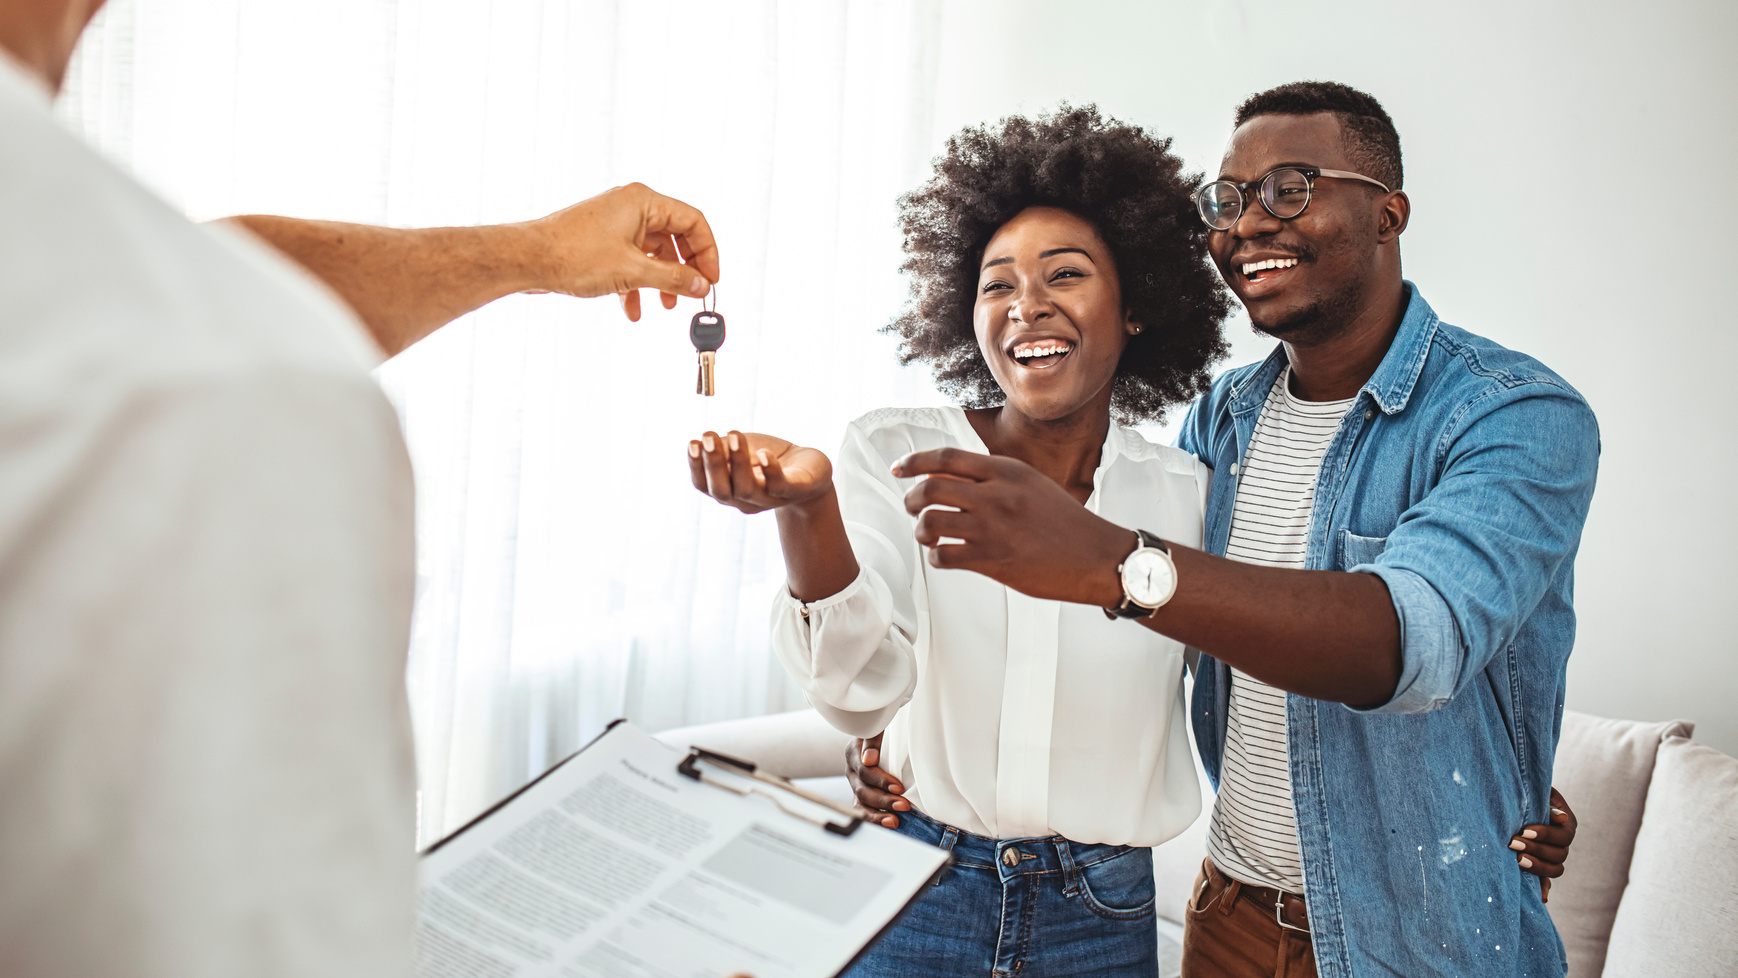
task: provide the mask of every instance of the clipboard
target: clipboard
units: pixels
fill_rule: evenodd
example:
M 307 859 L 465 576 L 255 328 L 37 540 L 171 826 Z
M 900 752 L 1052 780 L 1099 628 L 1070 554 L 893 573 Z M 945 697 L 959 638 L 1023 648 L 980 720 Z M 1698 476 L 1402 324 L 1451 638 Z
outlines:
M 875 826 L 873 812 L 820 795 L 742 759 L 695 747 L 682 754 L 618 719 L 594 740 L 422 852 L 419 969 L 424 974 L 510 974 L 527 978 L 571 974 L 594 977 L 746 972 L 758 978 L 828 978 L 846 971 L 951 862 L 951 854 Z
M 789 779 L 759 770 L 757 764 L 691 745 L 688 755 L 677 767 L 678 774 L 739 795 L 760 794 L 768 798 L 786 814 L 818 825 L 827 831 L 849 838 L 863 822 L 875 819 L 875 813 L 859 806 L 843 804 L 797 785 Z M 817 819 L 789 806 L 765 788 L 737 786 L 706 775 L 701 764 L 715 765 L 774 789 L 793 795 L 809 803 L 831 811 L 846 818 L 843 823 L 827 819 Z

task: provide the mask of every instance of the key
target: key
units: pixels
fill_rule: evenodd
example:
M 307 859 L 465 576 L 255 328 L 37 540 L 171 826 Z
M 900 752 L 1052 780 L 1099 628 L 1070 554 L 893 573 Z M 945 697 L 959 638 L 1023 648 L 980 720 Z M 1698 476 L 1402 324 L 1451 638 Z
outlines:
M 697 385 L 697 395 L 715 396 L 715 380 L 714 375 L 717 350 L 722 346 L 726 335 L 725 319 L 714 311 L 702 311 L 695 314 L 690 324 L 690 338 L 698 354 L 699 362 Z

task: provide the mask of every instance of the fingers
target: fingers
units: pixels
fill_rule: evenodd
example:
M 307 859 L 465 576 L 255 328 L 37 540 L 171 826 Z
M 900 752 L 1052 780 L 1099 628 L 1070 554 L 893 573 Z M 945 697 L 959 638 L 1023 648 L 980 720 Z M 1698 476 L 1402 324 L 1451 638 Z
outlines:
M 1567 832 L 1567 839 L 1562 844 L 1567 845 L 1574 837 L 1578 828 L 1578 820 L 1567 802 L 1554 786 L 1550 793 L 1551 803 L 1551 810 L 1550 821 L 1554 826 L 1558 826 Z
M 859 741 L 862 765 L 870 767 L 878 766 L 881 746 L 883 735 L 879 733 L 871 737 Z
M 909 811 L 910 803 L 899 794 L 873 785 L 866 781 L 860 781 L 854 788 L 854 794 L 862 806 L 876 811 L 892 813 Z M 894 822 L 890 825 L 883 819 L 883 823 L 893 828 L 897 823 L 896 815 Z
M 1541 862 L 1523 854 L 1517 856 L 1517 862 L 1522 870 L 1536 876 L 1554 879 L 1560 877 L 1564 871 L 1564 866 L 1557 863 Z
M 642 255 L 630 262 L 623 284 L 629 289 L 654 288 L 668 294 L 696 297 L 704 297 L 709 291 L 711 286 L 708 280 L 689 266 Z
M 1549 892 L 1548 880 L 1562 876 L 1569 848 L 1574 839 L 1578 825 L 1574 813 L 1554 786 L 1550 792 L 1551 807 L 1548 824 L 1527 825 L 1511 840 L 1509 847 L 1517 853 L 1517 864 L 1525 871 L 1540 877 L 1545 884 L 1541 890 L 1542 900 L 1548 900 Z
M 960 540 L 969 540 L 968 535 L 973 527 L 973 517 L 969 514 L 951 510 L 931 509 L 920 513 L 915 531 L 915 539 L 925 547 L 935 547 L 945 538 Z
M 655 260 L 674 263 L 682 263 L 682 257 L 673 239 L 668 234 L 660 234 L 655 236 L 648 249 Z M 660 291 L 660 301 L 665 309 L 674 309 L 678 303 L 679 295 L 666 291 Z
M 641 308 L 639 292 L 635 289 L 618 294 L 625 315 L 630 322 L 638 322 L 641 315 Z
M 1547 878 L 1540 878 L 1541 892 L 1541 898 L 1543 903 L 1548 903 L 1552 881 Z
M 703 469 L 706 477 L 706 492 L 716 500 L 725 503 L 732 503 L 734 499 L 727 456 L 721 438 L 714 432 L 708 431 L 701 437 Z
M 730 464 L 729 468 L 733 498 L 740 502 L 754 504 L 763 496 L 762 487 L 763 474 L 759 470 L 756 462 L 750 455 L 746 438 L 741 432 L 732 430 L 725 437 Z
M 708 430 L 698 444 L 699 456 L 695 456 L 695 443 L 691 442 L 689 450 L 691 475 L 697 463 L 705 479 L 704 491 L 718 501 L 747 513 L 756 513 L 779 503 L 767 497 L 759 481 L 759 473 L 750 460 L 746 439 L 740 432 L 732 431 L 723 437 Z
M 703 455 L 703 443 L 699 440 L 691 440 L 688 447 L 689 463 L 692 484 L 696 490 L 706 494 L 710 494 L 706 465 Z
M 1524 850 L 1519 850 L 1536 861 L 1561 866 L 1566 862 L 1567 850 L 1561 847 L 1552 846 L 1534 842 L 1527 842 Z
M 970 544 L 946 544 L 930 546 L 927 551 L 927 560 L 930 565 L 939 569 L 976 569 L 982 561 L 983 557 L 981 549 Z
M 945 506 L 968 511 L 981 497 L 983 489 L 980 483 L 952 478 L 932 477 L 921 480 L 905 493 L 904 504 L 907 512 L 917 516 L 928 506 Z
M 794 490 L 787 477 L 780 459 L 763 448 L 755 453 L 755 462 L 756 470 L 763 481 L 766 494 L 774 499 L 787 500 L 794 494 Z M 873 739 L 878 746 L 880 739 L 880 734 Z M 871 766 L 876 762 L 870 761 Z
M 712 230 L 702 211 L 680 200 L 662 195 L 648 189 L 644 207 L 645 229 L 647 234 L 673 235 L 688 256 L 689 264 L 709 281 L 716 282 L 721 278 L 718 252 Z
M 709 431 L 688 446 L 690 474 L 696 489 L 731 507 L 750 514 L 809 501 L 831 490 L 830 467 L 825 456 L 811 449 L 792 447 L 787 441 L 771 436 L 730 430 L 725 436 Z
M 895 462 L 892 468 L 892 474 L 899 478 L 908 478 L 924 475 L 944 474 L 977 481 L 988 479 L 998 472 L 998 461 L 989 456 L 953 448 L 943 448 L 913 453 Z
M 864 769 L 878 767 L 882 734 L 877 734 L 869 738 L 855 738 L 847 744 L 846 753 L 847 773 L 854 783 L 860 780 Z
M 1509 848 L 1518 852 L 1517 861 L 1521 868 L 1536 875 L 1547 876 L 1554 878 L 1562 874 L 1567 852 L 1567 849 L 1517 837 L 1509 843 Z
M 1528 825 L 1515 838 L 1521 840 L 1532 840 L 1551 846 L 1566 848 L 1574 841 L 1574 829 L 1564 825 Z
M 847 745 L 848 778 L 858 805 L 883 814 L 879 821 L 885 827 L 896 828 L 900 822 L 894 812 L 910 811 L 910 803 L 901 796 L 904 786 L 877 765 L 880 758 L 881 734 L 869 738 L 856 740 Z

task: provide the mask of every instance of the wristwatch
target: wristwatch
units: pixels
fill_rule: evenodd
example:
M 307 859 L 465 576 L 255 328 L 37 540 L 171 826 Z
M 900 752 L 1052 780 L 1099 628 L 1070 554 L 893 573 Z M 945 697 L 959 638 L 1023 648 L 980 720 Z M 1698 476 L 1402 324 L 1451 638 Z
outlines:
M 1136 530 L 1138 537 L 1137 547 L 1117 568 L 1124 596 L 1120 604 L 1103 610 L 1109 618 L 1148 618 L 1172 598 L 1176 591 L 1177 575 L 1174 563 L 1166 545 L 1159 537 L 1144 530 Z

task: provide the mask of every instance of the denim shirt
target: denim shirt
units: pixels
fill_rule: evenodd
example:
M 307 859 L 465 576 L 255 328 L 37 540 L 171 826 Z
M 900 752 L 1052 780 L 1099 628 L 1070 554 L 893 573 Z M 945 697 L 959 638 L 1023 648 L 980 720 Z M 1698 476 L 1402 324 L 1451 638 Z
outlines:
M 1322 976 L 1563 976 L 1567 969 L 1563 946 L 1541 901 L 1538 879 L 1521 871 L 1507 841 L 1525 824 L 1547 822 L 1552 769 L 1564 701 L 1565 669 L 1574 639 L 1573 562 L 1594 487 L 1600 445 L 1595 417 L 1581 395 L 1543 364 L 1439 320 L 1409 282 L 1410 302 L 1391 347 L 1341 423 L 1320 467 L 1307 547 L 1306 568 L 1374 573 L 1386 583 L 1402 632 L 1402 674 L 1390 701 L 1366 710 L 1294 695 L 1288 697 L 1289 762 L 1317 968 Z M 1228 371 L 1191 408 L 1178 442 L 1216 470 L 1206 512 L 1205 548 L 1222 556 L 1227 545 L 1241 461 L 1271 387 L 1286 363 L 1283 346 L 1261 363 Z M 1191 715 L 1201 757 L 1216 786 L 1225 742 L 1230 667 L 1204 654 L 1197 668 Z

